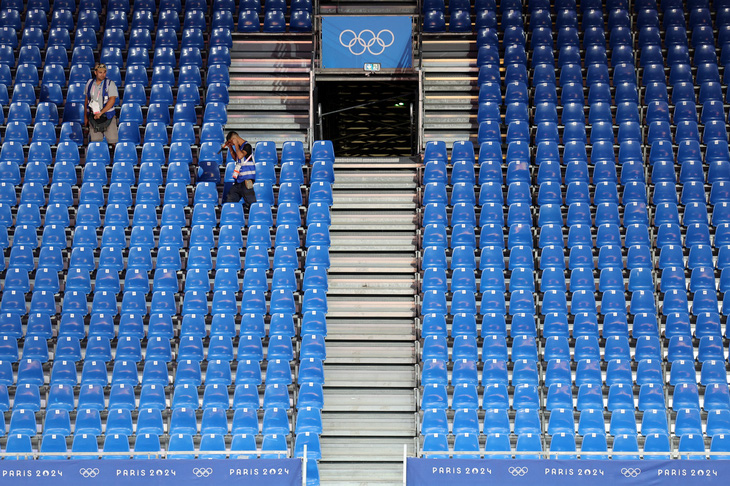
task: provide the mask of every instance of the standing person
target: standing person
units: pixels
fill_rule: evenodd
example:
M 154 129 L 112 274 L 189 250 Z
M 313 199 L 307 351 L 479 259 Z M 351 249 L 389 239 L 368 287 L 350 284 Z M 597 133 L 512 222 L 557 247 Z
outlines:
M 255 178 L 255 167 L 252 148 L 250 143 L 243 139 L 234 131 L 228 133 L 224 147 L 228 148 L 230 156 L 234 159 L 235 165 L 233 176 L 234 180 L 233 184 L 229 191 L 225 202 L 238 202 L 244 199 L 244 209 L 247 211 L 250 205 L 256 202 L 255 192 L 253 186 Z
M 94 69 L 94 78 L 88 81 L 85 88 L 85 102 L 84 125 L 89 127 L 89 138 L 91 142 L 101 141 L 105 138 L 111 149 L 118 140 L 118 130 L 114 105 L 119 95 L 117 87 L 113 80 L 106 79 L 107 69 L 105 64 L 97 63 Z

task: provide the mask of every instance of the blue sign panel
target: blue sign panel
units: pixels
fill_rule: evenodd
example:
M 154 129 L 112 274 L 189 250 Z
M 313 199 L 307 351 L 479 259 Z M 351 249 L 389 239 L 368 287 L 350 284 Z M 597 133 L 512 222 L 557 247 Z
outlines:
M 480 460 L 458 459 L 426 459 L 408 458 L 407 463 L 407 486 L 442 486 L 446 484 L 457 486 L 492 484 L 543 486 L 585 486 L 589 481 L 592 486 L 666 486 L 670 480 L 686 486 L 727 485 L 730 472 L 730 463 L 724 461 L 652 460 L 641 461 L 631 460 L 582 460 Z
M 240 460 L 181 460 L 165 459 L 163 460 L 75 460 L 67 461 L 43 460 L 0 461 L 0 484 L 21 484 L 25 486 L 92 486 L 100 484 L 107 486 L 153 485 L 158 486 L 205 486 L 216 483 L 223 484 L 243 483 L 249 486 L 302 486 L 302 460 L 295 459 L 266 460 L 262 459 Z
M 382 69 L 408 68 L 412 67 L 412 21 L 410 17 L 400 16 L 332 16 L 322 18 L 322 64 L 324 68 L 348 68 L 363 69 L 366 64 L 379 63 Z

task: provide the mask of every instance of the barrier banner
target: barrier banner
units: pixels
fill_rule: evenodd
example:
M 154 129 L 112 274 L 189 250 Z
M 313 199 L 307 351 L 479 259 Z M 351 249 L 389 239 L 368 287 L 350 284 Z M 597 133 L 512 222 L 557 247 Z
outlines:
M 26 486 L 93 486 L 102 484 L 106 486 L 154 485 L 159 486 L 206 486 L 212 484 L 245 484 L 249 486 L 302 486 L 302 461 L 298 459 L 278 459 L 272 460 L 260 459 L 196 460 L 158 459 L 130 460 L 123 460 L 41 460 L 0 461 L 0 484 L 16 484 Z
M 322 64 L 324 68 L 347 68 L 362 69 L 366 63 L 379 63 L 381 68 L 410 68 L 412 64 L 412 18 L 405 16 L 324 16 L 322 20 Z
M 445 485 L 464 486 L 489 484 L 543 486 L 624 486 L 666 486 L 670 480 L 685 486 L 727 485 L 730 472 L 730 461 L 650 460 L 641 461 L 631 460 L 513 460 L 429 459 L 407 458 L 407 486 L 441 486 Z

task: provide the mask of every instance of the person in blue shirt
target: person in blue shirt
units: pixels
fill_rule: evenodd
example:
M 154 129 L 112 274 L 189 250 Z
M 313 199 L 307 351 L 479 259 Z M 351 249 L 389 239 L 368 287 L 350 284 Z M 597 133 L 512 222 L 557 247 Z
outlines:
M 243 139 L 234 131 L 227 133 L 224 147 L 228 148 L 230 157 L 235 163 L 234 173 L 233 174 L 234 182 L 227 195 L 226 202 L 240 202 L 243 198 L 246 211 L 250 205 L 256 202 L 255 192 L 253 186 L 255 178 L 255 167 L 252 147 L 250 143 Z

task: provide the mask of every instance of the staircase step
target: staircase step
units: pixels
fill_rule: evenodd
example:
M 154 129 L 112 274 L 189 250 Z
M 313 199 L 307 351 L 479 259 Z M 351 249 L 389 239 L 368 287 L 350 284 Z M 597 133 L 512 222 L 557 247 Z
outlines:
M 357 231 L 330 231 L 331 242 L 330 253 L 355 252 L 373 252 L 384 251 L 415 252 L 417 248 L 418 240 L 417 236 L 412 232 L 408 231 L 396 232 L 398 231 L 382 231 L 369 233 L 365 233 Z
M 418 185 L 421 160 L 414 158 L 348 158 L 335 159 L 335 180 L 332 211 L 328 304 L 327 360 L 324 367 L 325 378 L 322 445 L 323 459 L 320 463 L 321 484 L 398 484 L 402 479 L 402 460 L 404 443 L 414 455 L 417 448 L 417 369 L 416 311 L 418 229 Z
M 284 142 L 291 141 L 297 141 L 307 144 L 307 136 L 303 133 L 286 132 L 279 129 L 273 129 L 269 128 L 265 130 L 255 131 L 250 130 L 246 136 L 247 140 L 253 144 L 259 141 L 273 141 L 277 146 L 281 146 Z M 228 122 L 226 125 L 226 129 L 237 130 L 244 130 L 243 126 Z
M 257 109 L 261 109 L 261 105 L 273 106 L 277 110 L 280 104 L 288 109 L 295 107 L 306 107 L 308 110 L 309 102 L 309 96 L 285 94 L 277 95 L 255 95 L 230 95 L 229 110 L 238 106 L 250 108 L 254 104 Z
M 350 254 L 340 255 L 335 253 L 330 255 L 331 266 L 330 273 L 370 273 L 374 272 L 379 273 L 414 273 L 418 270 L 416 257 L 415 254 L 391 253 L 381 253 L 377 252 L 368 254 L 367 261 L 363 261 L 362 256 Z
M 466 94 L 454 94 L 450 95 L 430 95 L 426 96 L 424 101 L 429 107 L 433 106 L 442 105 L 447 106 L 449 110 L 454 110 L 457 106 L 455 105 L 461 106 L 465 104 L 478 104 L 478 98 L 476 95 Z
M 415 343 L 390 342 L 383 341 L 379 342 L 327 342 L 327 364 L 379 364 L 383 363 L 398 364 L 415 364 L 416 360 L 416 350 Z
M 229 115 L 228 120 L 228 124 L 235 124 L 239 128 L 246 128 L 251 130 L 277 128 L 282 129 L 306 129 L 310 125 L 305 114 L 300 117 L 296 117 L 291 115 L 281 115 L 272 111 L 270 116 L 266 116 L 260 113 L 256 116 L 237 115 L 233 116 Z
M 325 411 L 323 415 L 323 436 L 329 438 L 338 436 L 353 437 L 408 437 L 413 438 L 413 430 L 416 426 L 416 413 L 381 413 L 377 414 L 363 413 L 351 413 L 341 412 L 329 413 Z M 352 424 L 357 424 L 358 428 L 354 434 L 352 431 Z
M 327 388 L 352 388 L 356 386 L 360 388 L 415 388 L 417 384 L 417 374 L 416 367 L 412 365 L 357 365 L 359 366 L 333 364 L 328 361 L 325 367 L 325 382 Z
M 405 169 L 396 171 L 390 170 L 373 170 L 367 171 L 347 169 L 340 169 L 335 162 L 335 176 L 337 183 L 334 189 L 335 194 L 341 190 L 360 189 L 397 189 L 404 192 L 409 190 L 413 190 L 418 186 L 416 169 Z
M 474 35 L 470 33 L 460 35 L 448 34 L 424 34 L 422 41 L 422 69 L 424 73 L 424 105 L 422 149 L 430 141 L 444 141 L 449 147 L 454 141 L 469 140 L 476 142 L 478 127 L 476 119 L 478 104 L 478 75 L 479 69 L 476 63 L 478 51 Z
M 348 412 L 416 412 L 416 395 L 414 389 L 382 389 L 375 392 L 371 389 L 345 388 L 326 388 L 324 395 L 324 410 L 331 412 L 343 411 Z M 371 450 L 368 454 L 375 452 Z M 356 425 L 353 429 L 357 429 Z
M 389 167 L 393 168 L 406 167 L 417 160 L 417 157 L 336 157 L 335 161 L 338 166 L 351 166 L 363 168 L 384 167 Z
M 416 288 L 416 282 L 414 276 L 410 275 L 353 275 L 345 276 L 334 274 L 329 277 L 329 286 L 328 295 L 408 295 L 412 296 Z
M 390 191 L 387 190 L 379 191 L 372 190 L 368 191 L 362 191 L 354 189 L 348 190 L 344 190 L 338 187 L 333 194 L 333 205 L 340 209 L 368 208 L 373 209 L 415 209 L 417 206 L 417 201 L 415 196 L 412 192 Z
M 360 0 L 338 0 L 335 5 L 320 4 L 320 15 L 335 15 L 333 14 L 343 15 L 347 14 L 352 15 L 362 14 L 377 15 L 382 15 L 386 10 L 389 15 L 400 15 L 419 14 L 419 10 L 413 5 L 413 2 L 404 2 L 384 0 L 368 0 L 367 2 Z
M 323 486 L 366 486 L 401 485 L 403 477 L 402 463 L 394 462 L 388 462 L 384 463 L 380 462 L 371 462 L 363 463 L 359 462 L 345 463 L 339 462 L 331 463 L 322 461 L 319 466 L 320 476 L 320 484 Z M 416 452 L 409 452 L 409 456 L 412 457 Z M 416 451 L 412 447 L 408 450 Z
M 455 142 L 469 140 L 473 142 L 478 148 L 477 141 L 478 143 L 477 134 L 466 132 L 456 132 L 452 131 L 446 132 L 432 131 L 424 134 L 425 142 L 434 141 L 443 141 L 447 146 L 451 146 Z
M 354 319 L 346 317 L 342 318 L 337 318 L 328 316 L 327 324 L 328 328 L 328 340 L 333 341 L 339 340 L 380 341 L 386 339 L 392 341 L 414 341 L 416 334 L 416 327 L 412 318 L 384 318 L 380 317 L 371 319 L 365 318 Z
M 229 92 L 234 92 L 239 90 L 250 91 L 260 89 L 267 89 L 270 91 L 289 91 L 296 88 L 303 87 L 309 90 L 310 80 L 309 76 L 301 75 L 246 75 L 238 74 L 231 78 L 230 83 Z
M 427 96 L 440 93 L 452 93 L 456 91 L 472 92 L 470 91 L 475 88 L 478 89 L 476 85 L 477 79 L 468 77 L 470 78 L 462 78 L 439 81 L 427 79 L 424 83 L 424 91 Z
M 476 57 L 472 58 L 463 58 L 443 57 L 445 58 L 427 59 L 423 59 L 422 64 L 424 72 L 443 71 L 450 71 L 462 73 L 467 72 L 478 72 L 478 66 L 476 63 Z
M 425 35 L 422 41 L 422 52 L 425 59 L 432 59 L 441 55 L 453 57 L 460 56 L 469 56 L 473 55 L 476 58 L 477 47 L 476 40 L 473 35 L 467 34 L 468 35 L 461 34 L 457 35 L 449 35 L 436 37 Z
M 287 141 L 300 141 L 308 148 L 310 125 L 310 77 L 312 69 L 313 38 L 311 34 L 284 34 L 241 33 L 235 32 L 231 52 L 232 59 L 229 69 L 231 79 L 229 91 L 230 102 L 227 107 L 228 118 L 226 128 L 244 132 L 248 140 L 253 143 L 264 140 L 273 141 L 279 148 Z
M 461 111 L 440 111 L 438 112 L 432 112 L 425 116 L 424 120 L 424 124 L 431 125 L 443 125 L 446 127 L 450 124 L 457 123 L 464 124 L 468 123 L 471 125 L 476 125 L 478 129 L 477 118 L 476 114 L 465 113 Z
M 383 211 L 375 210 L 371 211 L 343 210 L 332 209 L 331 213 L 332 225 L 341 230 L 380 230 L 384 229 L 391 230 L 410 230 L 415 231 L 417 228 L 417 216 L 414 211 L 388 211 L 388 218 L 383 218 Z
M 445 122 L 441 123 L 424 123 L 424 129 L 434 130 L 447 129 L 469 131 L 479 129 L 474 124 L 467 122 L 450 122 Z
M 347 298 L 335 296 L 331 296 L 328 300 L 328 316 L 335 317 L 345 317 L 349 316 L 354 318 L 359 317 L 415 317 L 416 311 L 416 306 L 412 296 L 400 297 L 389 297 L 387 298 L 379 296 L 375 301 L 367 302 L 354 301 L 352 297 Z M 339 298 L 346 299 L 342 301 L 338 301 Z
M 329 462 L 344 461 L 355 461 L 370 462 L 391 461 L 402 466 L 402 460 L 404 444 L 409 446 L 411 453 L 415 453 L 415 440 L 403 438 L 364 438 L 360 437 L 344 438 L 322 437 L 321 444 L 323 457 L 327 457 Z

